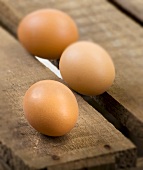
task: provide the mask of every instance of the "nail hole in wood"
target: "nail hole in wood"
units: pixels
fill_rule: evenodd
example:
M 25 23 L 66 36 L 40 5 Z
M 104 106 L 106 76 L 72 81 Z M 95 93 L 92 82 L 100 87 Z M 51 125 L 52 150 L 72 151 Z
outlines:
M 60 157 L 56 155 L 52 155 L 52 159 L 55 160 L 59 160 L 60 158 Z
M 107 144 L 103 146 L 105 147 L 104 148 L 108 150 L 112 149 L 111 148 L 111 146 Z

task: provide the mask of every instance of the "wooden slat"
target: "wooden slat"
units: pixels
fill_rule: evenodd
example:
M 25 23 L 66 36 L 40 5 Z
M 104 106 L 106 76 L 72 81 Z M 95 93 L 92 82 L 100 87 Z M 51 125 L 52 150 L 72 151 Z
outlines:
M 129 170 L 143 170 L 143 157 L 139 158 L 138 157 L 137 163 L 137 167 L 132 168 Z
M 13 34 L 16 36 L 16 32 L 17 28 L 16 27 L 18 24 L 22 16 L 21 16 L 17 13 L 18 12 L 13 9 L 15 8 L 13 8 L 9 5 L 5 3 L 7 1 L 3 0 L 0 0 L 0 25 L 2 25 Z
M 141 0 L 109 0 L 112 2 L 116 4 L 123 9 L 129 14 L 132 16 L 133 16 L 143 24 L 143 1 Z
M 5 162 L 1 159 L 0 160 L 0 170 L 10 170 L 10 169 Z
M 142 157 L 138 159 L 137 166 L 141 168 L 141 166 L 143 170 L 143 157 Z
M 34 83 L 43 79 L 51 79 L 59 81 L 59 80 L 51 71 L 41 64 L 33 57 L 28 54 L 16 40 L 1 28 L 0 31 L 0 39 L 3 41 L 0 44 L 0 113 L 0 159 L 3 159 L 7 163 L 10 168 L 18 170 L 28 170 L 33 168 L 40 169 L 48 167 L 48 169 L 80 169 L 86 167 L 99 167 L 103 169 L 115 166 L 119 168 L 124 167 L 131 167 L 135 165 L 136 161 L 136 151 L 135 146 L 118 131 L 94 109 L 83 100 L 79 95 L 75 94 L 79 105 L 79 113 L 80 115 L 77 123 L 74 129 L 68 134 L 62 137 L 47 137 L 35 131 L 27 122 L 24 117 L 22 106 L 23 97 L 27 89 Z
M 119 11 L 111 4 L 104 0 L 90 0 L 76 1 L 78 0 L 68 1 L 64 0 L 52 1 L 42 0 L 44 1 L 30 0 L 32 1 L 26 0 L 24 1 L 20 0 L 16 3 L 10 0 L 0 0 L 0 2 L 4 2 L 3 8 L 0 6 L 2 12 L 0 18 L 3 22 L 3 24 L 10 28 L 14 35 L 16 34 L 17 24 L 13 24 L 11 28 L 10 24 L 14 23 L 18 23 L 18 21 L 28 13 L 37 9 L 49 7 L 61 9 L 69 14 L 74 18 L 78 25 L 80 33 L 80 39 L 88 40 L 96 42 L 103 46 L 111 55 L 116 67 L 116 79 L 114 84 L 107 92 L 102 95 L 88 99 L 93 102 L 97 103 L 104 109 L 108 111 L 112 114 L 125 126 L 139 138 L 143 140 L 143 96 L 142 98 L 143 90 L 143 81 L 142 77 L 143 73 L 143 47 L 143 29 L 137 24 L 129 18 Z M 5 11 L 3 10 L 4 6 L 9 7 L 8 13 L 14 12 L 13 20 L 11 17 L 7 17 Z M 4 18 L 8 18 L 6 19 L 10 22 L 5 22 Z

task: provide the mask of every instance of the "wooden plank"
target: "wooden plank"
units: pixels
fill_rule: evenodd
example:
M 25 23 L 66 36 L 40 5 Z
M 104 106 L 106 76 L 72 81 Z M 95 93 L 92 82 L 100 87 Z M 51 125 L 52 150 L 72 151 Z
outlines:
M 130 169 L 133 170 L 143 170 L 143 157 L 139 158 L 137 160 L 137 167 L 133 168 Z
M 18 170 L 19 169 L 40 169 L 44 168 L 53 169 L 77 169 L 95 167 L 100 167 L 101 169 L 105 169 L 106 165 L 112 167 L 116 165 L 117 169 L 135 166 L 136 160 L 136 151 L 135 146 L 110 124 L 103 116 L 84 101 L 79 95 L 75 94 L 79 105 L 79 114 L 80 114 L 78 122 L 73 130 L 68 134 L 62 137 L 55 138 L 53 137 L 47 137 L 38 133 L 32 128 L 28 124 L 24 117 L 22 106 L 23 97 L 27 89 L 34 83 L 43 79 L 51 79 L 59 81 L 59 79 L 47 68 L 46 68 L 33 57 L 28 54 L 16 40 L 1 28 L 0 31 L 0 39 L 4 41 L 0 45 L 0 116 L 0 158 L 6 162 L 10 168 Z
M 10 170 L 10 169 L 5 162 L 1 159 L 0 160 L 0 170 Z
M 137 162 L 137 166 L 143 169 L 143 157 L 139 158 Z
M 129 14 L 134 17 L 143 24 L 143 1 L 141 0 L 129 0 L 131 1 L 127 0 L 109 0 L 112 2 L 123 9 Z
M 143 81 L 142 77 L 143 73 L 143 61 L 142 57 L 143 51 L 143 29 L 137 24 L 129 18 L 119 11 L 111 4 L 105 0 L 101 0 L 75 1 L 77 0 L 69 1 L 64 0 L 52 1 L 48 0 L 39 1 L 35 0 L 29 1 L 28 0 L 15 2 L 10 0 L 0 0 L 3 1 L 6 7 L 10 7 L 7 13 L 15 11 L 14 23 L 18 23 L 21 17 L 25 16 L 28 13 L 37 9 L 46 7 L 53 8 L 57 8 L 62 10 L 68 13 L 74 18 L 78 25 L 81 39 L 97 42 L 101 45 L 110 53 L 115 64 L 116 70 L 116 79 L 114 84 L 107 92 L 102 95 L 94 97 L 88 98 L 88 100 L 92 100 L 92 103 L 95 103 L 95 108 L 97 103 L 105 110 L 109 112 L 119 120 L 122 124 L 128 128 L 128 130 L 135 134 L 138 138 L 143 139 L 143 96 L 142 98 L 143 90 Z M 16 34 L 17 24 L 14 24 L 12 28 L 10 26 L 9 27 L 14 34 Z M 4 9 L 1 13 L 0 20 L 4 20 L 5 14 Z M 6 25 L 10 25 L 11 21 L 9 17 L 6 17 L 9 22 L 4 24 Z
M 11 8 L 11 6 L 7 4 L 4 3 L 7 1 L 3 0 L 0 0 L 0 25 L 2 25 L 8 30 L 16 36 L 16 32 L 17 28 L 16 30 L 16 25 L 18 25 L 19 21 L 21 18 L 21 16 L 17 13 L 18 12 L 13 9 L 15 8 Z

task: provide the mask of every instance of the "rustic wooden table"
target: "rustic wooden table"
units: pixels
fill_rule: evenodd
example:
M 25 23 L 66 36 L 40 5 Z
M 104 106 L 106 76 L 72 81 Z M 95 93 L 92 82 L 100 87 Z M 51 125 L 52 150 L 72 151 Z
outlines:
M 26 1 L 18 0 L 17 2 L 9 0 L 0 0 L 0 21 L 1 25 L 0 30 L 0 118 L 0 169 L 11 169 L 15 170 L 44 169 L 81 169 L 85 168 L 90 169 L 143 169 L 143 159 L 137 156 L 143 157 L 143 65 L 143 28 L 136 22 L 109 2 L 105 0 L 74 0 L 70 1 L 64 0 L 46 0 L 40 1 L 36 0 Z M 99 96 L 89 97 L 75 94 L 79 104 L 80 112 L 80 117 L 74 129 L 67 136 L 56 138 L 47 137 L 40 134 L 29 126 L 23 115 L 22 102 L 25 91 L 34 83 L 43 79 L 50 79 L 62 81 L 47 68 L 40 63 L 32 56 L 25 51 L 16 38 L 16 32 L 19 21 L 28 13 L 41 8 L 56 8 L 66 12 L 73 17 L 79 27 L 80 39 L 85 40 L 93 41 L 103 46 L 110 54 L 115 64 L 116 70 L 116 78 L 112 87 L 105 93 Z M 140 9 L 139 0 L 135 5 L 137 9 Z M 129 10 L 126 5 L 122 4 L 126 10 Z M 129 9 L 133 12 L 134 7 Z M 126 128 L 127 134 L 123 133 Z M 111 121 L 116 127 L 116 128 L 110 123 Z M 123 135 L 128 135 L 129 139 Z

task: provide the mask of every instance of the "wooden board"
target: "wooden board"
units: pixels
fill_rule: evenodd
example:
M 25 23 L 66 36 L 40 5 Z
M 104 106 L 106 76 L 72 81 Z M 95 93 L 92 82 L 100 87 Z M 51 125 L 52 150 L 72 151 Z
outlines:
M 10 170 L 10 169 L 6 163 L 1 159 L 0 160 L 0 170 Z
M 20 19 L 30 12 L 40 8 L 57 8 L 62 10 L 66 12 L 72 16 L 76 22 L 79 28 L 80 35 L 80 39 L 92 41 L 96 42 L 104 47 L 109 53 L 111 55 L 116 67 L 116 79 L 114 84 L 107 92 L 102 95 L 96 97 L 88 98 L 88 100 L 92 100 L 92 103 L 99 104 L 100 107 L 115 116 L 122 124 L 128 128 L 128 130 L 135 134 L 137 138 L 143 139 L 143 96 L 142 98 L 143 90 L 143 77 L 142 79 L 143 71 L 143 47 L 143 29 L 136 23 L 121 12 L 117 10 L 114 6 L 105 0 L 87 0 L 79 1 L 75 0 L 71 1 L 61 0 L 56 1 L 48 0 L 50 1 L 45 0 L 41 1 L 35 0 L 26 0 L 24 1 L 20 0 L 16 3 L 10 0 L 0 0 L 1 5 L 0 8 L 1 13 L 0 16 L 0 21 L 3 21 L 3 25 L 9 28 L 13 34 L 17 35 L 16 34 L 17 25 Z M 7 12 L 5 12 L 4 8 L 7 8 Z M 11 13 L 13 13 L 13 17 L 11 17 Z M 5 21 L 5 17 L 6 19 L 8 22 Z
M 143 24 L 143 1 L 141 0 L 109 0 L 112 2 L 117 5 L 123 9 L 129 14 L 134 17 Z
M 23 97 L 27 89 L 34 83 L 40 80 L 47 79 L 60 80 L 51 71 L 41 64 L 33 57 L 28 54 L 16 40 L 1 28 L 0 29 L 0 39 L 4 42 L 0 44 L 0 116 L 0 159 L 3 159 L 5 163 L 7 163 L 10 168 L 17 170 L 21 169 L 27 170 L 32 169 L 40 169 L 48 167 L 48 169 L 81 169 L 87 167 L 100 167 L 100 169 L 110 168 L 114 165 L 117 169 L 131 167 L 135 165 L 136 161 L 136 151 L 135 146 L 118 131 L 99 113 L 84 101 L 79 95 L 75 94 L 79 105 L 79 113 L 80 115 L 77 123 L 74 129 L 68 134 L 62 137 L 47 137 L 37 132 L 32 128 L 28 124 L 24 117 L 22 106 Z
M 137 163 L 137 167 L 132 168 L 129 170 L 143 170 L 143 157 L 139 158 L 138 157 Z

